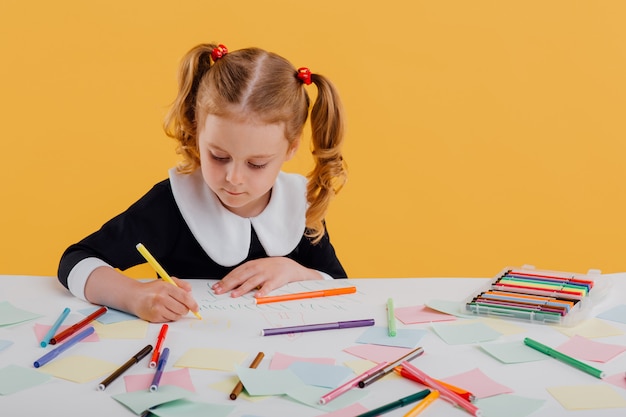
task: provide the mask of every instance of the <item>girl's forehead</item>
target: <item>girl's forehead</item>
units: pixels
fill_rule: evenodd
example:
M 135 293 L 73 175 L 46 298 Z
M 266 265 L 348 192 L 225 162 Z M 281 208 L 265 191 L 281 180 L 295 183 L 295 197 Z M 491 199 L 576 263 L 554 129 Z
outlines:
M 260 125 L 283 124 L 286 122 L 282 121 L 278 121 L 275 117 L 271 117 L 270 113 L 264 114 L 255 113 L 243 108 L 229 106 L 222 112 L 215 114 L 208 114 L 207 117 L 212 116 L 220 119 L 225 122 L 237 123 L 241 124 Z
M 227 118 L 214 115 L 207 115 L 203 128 L 199 133 L 199 141 L 227 150 L 234 148 L 242 151 L 246 149 L 251 151 L 258 152 L 262 149 L 281 149 L 288 146 L 288 142 L 285 136 L 285 130 L 284 123 L 264 123 L 257 120 Z

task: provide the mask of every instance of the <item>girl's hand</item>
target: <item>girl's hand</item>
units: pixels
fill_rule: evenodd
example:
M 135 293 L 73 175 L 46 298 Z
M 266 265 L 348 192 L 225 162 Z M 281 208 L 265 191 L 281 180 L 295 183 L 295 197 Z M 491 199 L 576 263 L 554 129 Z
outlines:
M 233 270 L 220 281 L 214 284 L 212 288 L 215 294 L 222 294 L 231 290 L 231 297 L 237 297 L 258 288 L 255 297 L 262 297 L 274 290 L 283 286 L 288 283 L 297 281 L 322 279 L 322 277 L 317 271 L 307 268 L 288 258 L 284 257 L 269 257 L 246 262 Z
M 108 266 L 102 266 L 95 269 L 90 275 L 85 286 L 85 296 L 87 300 L 95 304 L 108 306 L 115 309 L 133 314 L 144 320 L 152 322 L 164 322 L 175 321 L 187 314 L 189 310 L 198 311 L 198 306 L 191 294 L 191 285 L 185 281 L 172 277 L 177 286 L 168 283 L 162 280 L 154 280 L 144 283 L 128 277 Z
M 136 293 L 136 304 L 133 312 L 139 317 L 148 321 L 157 323 L 174 321 L 178 320 L 184 316 L 190 311 L 198 311 L 198 306 L 191 293 L 191 285 L 185 281 L 172 277 L 178 286 L 171 285 L 171 284 L 161 280 L 156 280 L 145 283 L 141 283 L 141 287 Z

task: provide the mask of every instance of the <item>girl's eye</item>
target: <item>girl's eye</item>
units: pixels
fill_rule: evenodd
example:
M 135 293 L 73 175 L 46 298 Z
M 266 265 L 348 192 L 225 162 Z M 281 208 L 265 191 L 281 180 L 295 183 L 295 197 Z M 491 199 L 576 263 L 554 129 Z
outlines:
M 211 157 L 215 160 L 219 162 L 225 162 L 229 160 L 231 158 L 227 157 L 220 157 L 216 155 L 212 154 L 211 153 Z
M 261 169 L 266 167 L 268 165 L 266 164 L 258 164 L 248 163 L 251 168 L 256 169 Z

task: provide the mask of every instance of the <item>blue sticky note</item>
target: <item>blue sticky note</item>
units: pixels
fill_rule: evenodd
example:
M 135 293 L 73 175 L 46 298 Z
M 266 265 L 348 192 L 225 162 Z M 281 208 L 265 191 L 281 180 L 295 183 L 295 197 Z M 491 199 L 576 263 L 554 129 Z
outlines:
M 104 324 L 111 324 L 125 321 L 136 320 L 139 318 L 135 316 L 118 310 L 116 310 L 109 307 L 107 312 L 96 319 L 99 323 Z M 101 307 L 90 307 L 78 311 L 86 316 L 92 313 L 99 309 Z
M 13 342 L 9 340 L 0 340 L 0 351 L 1 351 L 7 348 L 13 344 Z
M 388 335 L 388 327 L 383 327 L 375 326 L 367 329 L 362 334 L 356 341 L 357 343 L 381 345 L 408 348 L 416 348 L 423 336 L 427 334 L 427 331 L 422 329 L 397 329 L 396 336 L 392 337 Z
M 622 304 L 614 307 L 597 315 L 597 318 L 608 320 L 616 322 L 625 323 L 626 325 L 626 305 Z
M 354 377 L 354 372 L 346 366 L 323 364 L 308 362 L 294 362 L 289 367 L 290 370 L 307 385 L 312 385 L 320 387 L 335 388 L 348 380 L 352 377 Z

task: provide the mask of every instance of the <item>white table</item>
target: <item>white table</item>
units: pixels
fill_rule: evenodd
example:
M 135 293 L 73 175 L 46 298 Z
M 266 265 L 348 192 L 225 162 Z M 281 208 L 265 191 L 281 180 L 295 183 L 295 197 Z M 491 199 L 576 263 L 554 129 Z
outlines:
M 171 348 L 170 363 L 174 363 L 187 349 L 201 347 L 234 349 L 250 352 L 249 361 L 261 350 L 267 355 L 261 366 L 267 368 L 274 352 L 303 357 L 333 357 L 339 364 L 357 358 L 341 350 L 356 345 L 355 340 L 363 332 L 362 328 L 267 337 L 260 336 L 259 331 L 272 325 L 282 315 L 298 316 L 312 323 L 330 321 L 375 318 L 377 325 L 386 325 L 386 299 L 393 296 L 396 307 L 419 305 L 433 299 L 462 300 L 487 283 L 488 279 L 456 278 L 435 278 L 387 279 L 351 279 L 346 283 L 357 287 L 357 294 L 290 304 L 273 304 L 254 306 L 249 297 L 215 303 L 207 286 L 210 281 L 192 280 L 195 298 L 201 303 L 204 319 L 201 323 L 192 315 L 170 325 L 166 345 Z M 478 368 L 494 380 L 513 389 L 517 395 L 546 400 L 546 404 L 532 416 L 626 416 L 626 408 L 568 412 L 545 390 L 546 386 L 601 384 L 607 383 L 553 359 L 522 364 L 504 365 L 485 353 L 475 345 L 448 345 L 434 333 L 428 324 L 404 325 L 398 321 L 398 327 L 429 329 L 429 333 L 420 341 L 426 353 L 412 362 L 429 375 L 440 379 Z M 42 318 L 16 326 L 0 329 L 0 338 L 14 341 L 13 345 L 0 353 L 0 368 L 12 364 L 28 367 L 43 354 L 33 331 L 34 323 L 52 324 L 65 306 L 75 311 L 90 305 L 71 296 L 53 277 L 13 276 L 0 276 L 0 301 L 9 301 L 17 307 L 41 314 Z M 68 416 L 130 416 L 135 415 L 110 396 L 125 391 L 121 377 L 103 392 L 96 391 L 96 386 L 100 379 L 83 384 L 53 378 L 51 382 L 7 396 L 0 396 L 0 415 L 7 416 L 63 415 Z M 64 355 L 81 354 L 121 364 L 142 347 L 155 341 L 160 325 L 151 323 L 145 340 L 126 340 L 104 339 L 97 343 L 82 343 L 68 350 Z M 252 402 L 241 399 L 236 400 L 237 407 L 229 417 L 249 415 L 268 417 L 309 417 L 323 415 L 322 411 L 279 397 L 273 397 L 262 401 Z M 386 378 L 368 387 L 370 394 L 361 401 L 365 407 L 374 408 L 424 388 L 403 378 Z M 190 369 L 196 392 L 194 399 L 210 403 L 233 404 L 226 394 L 212 389 L 208 385 L 226 378 L 229 372 Z M 513 322 L 527 329 L 526 333 L 500 337 L 499 341 L 522 340 L 527 335 L 555 347 L 569 338 L 549 325 Z M 626 273 L 601 276 L 612 281 L 612 290 L 591 312 L 592 316 L 626 301 Z M 424 412 L 424 416 L 469 416 L 464 412 L 439 399 Z M 626 371 L 626 353 L 607 363 L 596 365 L 609 375 Z M 626 335 L 600 339 L 605 342 L 626 345 Z M 148 370 L 140 364 L 131 368 L 125 375 L 143 373 Z M 404 416 L 410 406 L 385 414 L 390 417 Z M 324 281 L 302 284 L 298 291 L 313 289 Z M 610 323 L 626 332 L 626 325 Z M 616 388 L 625 399 L 626 392 Z

